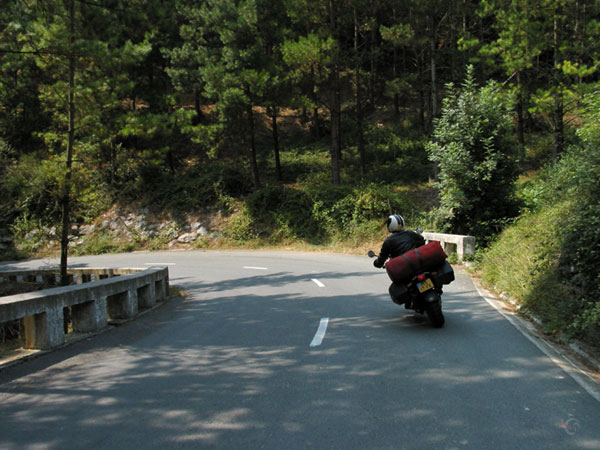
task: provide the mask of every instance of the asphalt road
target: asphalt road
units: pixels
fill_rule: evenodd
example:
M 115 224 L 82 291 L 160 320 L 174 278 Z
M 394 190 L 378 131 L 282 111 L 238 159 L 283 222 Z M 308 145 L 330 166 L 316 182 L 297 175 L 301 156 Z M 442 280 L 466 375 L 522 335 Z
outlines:
M 186 297 L 173 299 L 131 322 L 18 365 L 0 371 L 0 449 L 207 449 L 600 449 L 600 402 L 477 293 L 470 278 L 457 268 L 457 280 L 447 287 L 443 296 L 446 326 L 435 330 L 426 319 L 392 303 L 387 294 L 389 282 L 384 272 L 374 268 L 368 257 L 284 252 L 210 252 L 139 253 L 70 259 L 73 265 L 96 267 L 146 267 L 153 264 L 169 264 L 170 282 L 186 291 Z M 0 269 L 54 265 L 54 260 L 0 265 Z

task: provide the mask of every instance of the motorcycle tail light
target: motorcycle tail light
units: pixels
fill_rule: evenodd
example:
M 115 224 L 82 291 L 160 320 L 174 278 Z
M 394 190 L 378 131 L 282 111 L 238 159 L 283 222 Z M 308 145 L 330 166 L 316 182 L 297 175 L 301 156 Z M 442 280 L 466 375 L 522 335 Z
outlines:
M 421 275 L 418 275 L 417 280 L 420 282 L 424 281 L 426 278 L 427 277 L 423 274 L 419 274 Z

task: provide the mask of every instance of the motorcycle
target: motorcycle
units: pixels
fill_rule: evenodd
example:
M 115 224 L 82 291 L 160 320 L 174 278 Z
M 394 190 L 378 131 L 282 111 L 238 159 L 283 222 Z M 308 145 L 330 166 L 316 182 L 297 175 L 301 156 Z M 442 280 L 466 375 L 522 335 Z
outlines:
M 400 305 L 404 304 L 405 308 L 412 310 L 420 314 L 426 314 L 428 318 L 434 327 L 439 328 L 443 327 L 445 320 L 442 310 L 442 303 L 441 296 L 443 292 L 442 286 L 448 284 L 455 280 L 453 269 L 446 260 L 442 264 L 427 270 L 420 270 L 405 283 L 392 283 L 389 288 L 389 293 L 393 302 Z M 377 255 L 372 251 L 368 251 L 368 256 L 372 258 Z

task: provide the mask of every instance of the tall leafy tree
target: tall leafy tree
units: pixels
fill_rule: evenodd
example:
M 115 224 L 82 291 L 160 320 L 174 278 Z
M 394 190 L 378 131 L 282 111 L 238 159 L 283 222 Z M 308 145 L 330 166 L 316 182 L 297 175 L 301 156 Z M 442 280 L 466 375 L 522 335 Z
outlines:
M 415 77 L 411 77 L 407 69 L 401 66 L 401 59 L 399 55 L 403 48 L 408 47 L 414 38 L 415 33 L 412 27 L 407 23 L 401 22 L 401 16 L 397 8 L 393 6 L 392 11 L 392 22 L 389 26 L 381 25 L 380 30 L 383 41 L 389 45 L 392 49 L 391 78 L 387 81 L 386 92 L 393 97 L 394 113 L 398 116 L 400 105 L 400 95 L 410 89 L 409 82 L 414 80 Z
M 47 124 L 47 117 L 42 110 L 37 94 L 37 85 L 44 75 L 37 67 L 31 54 L 24 53 L 23 44 L 19 39 L 23 25 L 31 20 L 24 2 L 8 2 L 0 11 L 0 137 L 11 150 L 11 157 L 15 158 L 20 155 L 34 151 L 40 144 L 34 135 Z
M 328 109 L 330 117 L 330 153 L 332 182 L 337 185 L 341 183 L 340 175 L 342 151 L 341 125 L 342 121 L 342 91 L 347 81 L 342 79 L 346 68 L 344 50 L 344 30 L 346 25 L 354 23 L 352 7 L 344 2 L 330 0 L 323 2 L 312 0 L 304 0 L 298 4 L 304 5 L 313 12 L 311 23 L 300 22 L 309 30 L 305 33 L 299 33 L 297 38 L 287 40 L 284 45 L 284 59 L 294 73 L 296 81 L 304 80 L 304 84 L 308 89 L 307 98 L 314 102 L 315 109 L 321 106 Z M 301 15 L 294 15 L 297 19 Z M 315 15 L 315 11 L 321 13 Z
M 597 25 L 598 9 L 596 2 L 584 0 L 531 0 L 503 2 L 492 0 L 482 1 L 483 13 L 493 16 L 497 38 L 483 47 L 480 53 L 495 65 L 497 60 L 508 78 L 516 87 L 518 97 L 517 110 L 519 142 L 524 143 L 524 123 L 523 114 L 529 95 L 533 96 L 534 109 L 548 119 L 553 136 L 553 160 L 564 149 L 564 118 L 580 82 L 595 71 L 595 62 L 598 51 L 597 37 L 598 29 Z
M 444 99 L 441 117 L 436 122 L 432 140 L 427 147 L 430 159 L 439 165 L 439 185 L 441 199 L 440 224 L 453 233 L 474 235 L 486 239 L 500 231 L 506 220 L 516 214 L 513 188 L 516 172 L 513 144 L 510 139 L 512 123 L 508 106 L 504 101 L 497 84 L 492 82 L 481 88 L 475 83 L 473 66 L 469 66 L 466 78 L 459 90 L 453 85 L 447 85 L 448 96 Z
M 43 77 L 38 84 L 39 100 L 50 117 L 51 123 L 40 134 L 53 158 L 66 161 L 62 186 L 61 277 L 66 283 L 66 274 L 70 226 L 71 222 L 73 165 L 76 153 L 78 161 L 93 160 L 110 135 L 105 125 L 105 120 L 119 110 L 121 101 L 120 82 L 126 84 L 124 78 L 119 76 L 123 60 L 136 54 L 138 50 L 134 45 L 115 40 L 114 14 L 125 10 L 116 7 L 106 8 L 98 4 L 89 4 L 71 0 L 65 2 L 49 0 L 37 0 L 25 4 L 24 19 L 18 26 L 18 40 L 23 43 L 19 54 L 32 58 Z
M 181 46 L 167 51 L 175 65 L 170 71 L 172 78 L 182 86 L 193 88 L 195 92 L 201 92 L 204 99 L 215 104 L 220 121 L 220 146 L 246 148 L 253 183 L 257 188 L 261 184 L 258 167 L 256 135 L 258 126 L 255 116 L 255 106 L 262 104 L 268 105 L 274 121 L 273 134 L 277 137 L 277 115 L 276 108 L 281 96 L 283 77 L 279 47 L 285 27 L 280 23 L 286 17 L 272 0 L 229 0 L 223 1 L 209 0 L 199 5 L 194 2 L 183 2 L 181 8 L 184 21 L 180 29 L 183 42 Z M 274 140 L 276 165 L 280 177 L 278 138 Z

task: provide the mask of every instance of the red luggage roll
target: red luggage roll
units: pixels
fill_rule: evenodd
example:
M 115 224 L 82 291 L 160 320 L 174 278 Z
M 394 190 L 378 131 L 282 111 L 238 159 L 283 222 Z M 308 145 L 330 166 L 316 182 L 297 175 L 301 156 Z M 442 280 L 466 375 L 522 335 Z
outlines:
M 421 271 L 425 271 L 440 265 L 446 260 L 447 256 L 440 243 L 435 240 L 429 243 L 405 253 L 386 262 L 386 270 L 389 277 L 394 283 L 402 284 L 407 282 Z

